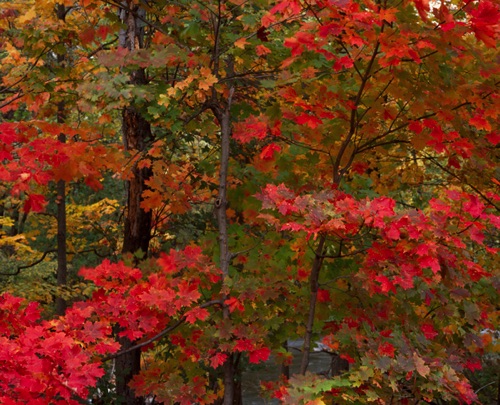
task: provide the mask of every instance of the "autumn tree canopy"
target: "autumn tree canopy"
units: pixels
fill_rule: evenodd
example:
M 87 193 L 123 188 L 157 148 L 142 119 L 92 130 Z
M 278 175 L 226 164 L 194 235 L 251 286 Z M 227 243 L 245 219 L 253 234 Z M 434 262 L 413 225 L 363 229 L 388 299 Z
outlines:
M 1 404 L 78 404 L 89 399 L 119 404 L 144 404 L 147 397 L 164 404 L 240 404 L 242 369 L 268 360 L 282 374 L 278 381 L 261 381 L 262 395 L 288 404 L 429 403 L 448 401 L 471 404 L 500 387 L 481 380 L 480 370 L 498 362 L 498 270 L 500 183 L 498 168 L 498 39 L 500 8 L 493 0 L 336 0 L 78 1 L 25 0 L 0 2 L 0 369 Z M 317 343 L 333 358 L 328 374 L 310 372 L 310 354 Z M 303 340 L 299 353 L 289 350 L 287 341 Z M 290 369 L 293 357 L 299 356 L 299 367 Z

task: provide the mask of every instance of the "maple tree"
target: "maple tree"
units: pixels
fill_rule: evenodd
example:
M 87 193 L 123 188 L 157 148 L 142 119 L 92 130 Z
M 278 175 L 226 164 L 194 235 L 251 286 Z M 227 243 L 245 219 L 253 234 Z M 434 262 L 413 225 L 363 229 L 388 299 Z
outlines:
M 25 274 L 55 253 L 58 261 L 57 288 L 42 301 L 56 299 L 56 318 L 47 304 L 43 318 L 38 305 L 5 292 L 0 298 L 1 403 L 80 403 L 107 373 L 111 360 L 117 368 L 111 394 L 115 403 L 138 404 L 151 395 L 158 403 L 238 403 L 238 384 L 244 359 L 255 364 L 272 358 L 286 369 L 293 355 L 285 349 L 288 339 L 304 338 L 299 371 L 276 382 L 264 382 L 267 394 L 286 403 L 413 403 L 455 399 L 466 404 L 478 400 L 467 374 L 481 369 L 481 357 L 499 348 L 492 334 L 497 328 L 498 172 L 498 112 L 496 48 L 500 10 L 493 1 L 304 1 L 294 0 L 177 2 L 104 1 L 30 1 L 0 4 L 2 78 L 0 106 L 1 253 L 7 260 L 30 259 L 2 275 L 10 280 L 2 288 L 37 300 L 19 286 Z M 327 377 L 309 373 L 310 353 L 318 340 L 336 363 Z M 45 241 L 57 235 L 56 247 L 41 248 Z M 85 265 L 66 274 L 66 253 L 72 266 Z M 58 220 L 46 220 L 44 214 L 56 212 Z

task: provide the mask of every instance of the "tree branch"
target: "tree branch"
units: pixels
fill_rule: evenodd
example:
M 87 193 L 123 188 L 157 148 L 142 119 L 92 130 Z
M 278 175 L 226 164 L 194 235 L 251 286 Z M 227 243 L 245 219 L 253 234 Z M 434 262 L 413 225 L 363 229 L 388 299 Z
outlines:
M 18 266 L 15 272 L 11 273 L 6 273 L 0 272 L 0 276 L 14 276 L 19 274 L 21 270 L 33 267 L 42 262 L 49 254 L 57 252 L 57 249 L 50 249 L 42 253 L 41 257 L 35 261 L 31 263 L 26 265 Z M 68 252 L 68 254 L 74 255 L 93 252 L 97 257 L 104 258 L 108 256 L 100 253 L 95 249 L 88 249 L 76 252 Z
M 166 328 L 157 334 L 150 338 L 125 350 L 112 354 L 101 359 L 103 363 L 116 358 L 120 356 L 146 346 L 152 343 L 166 335 L 174 330 L 181 325 L 187 320 L 184 314 L 179 320 L 172 325 Z M 201 308 L 205 308 L 214 305 L 219 305 L 223 306 L 225 304 L 220 300 L 212 300 L 214 301 L 209 301 L 199 306 Z

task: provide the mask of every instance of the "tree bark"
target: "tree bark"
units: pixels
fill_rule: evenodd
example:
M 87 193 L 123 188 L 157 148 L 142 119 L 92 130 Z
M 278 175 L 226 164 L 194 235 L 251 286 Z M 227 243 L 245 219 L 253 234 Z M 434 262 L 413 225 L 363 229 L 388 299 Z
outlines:
M 140 249 L 146 255 L 148 251 L 151 237 L 152 219 L 152 211 L 146 212 L 141 208 L 142 196 L 147 187 L 146 182 L 152 175 L 150 168 L 138 168 L 136 164 L 132 169 L 132 174 L 131 179 L 127 181 L 127 203 L 125 219 L 124 239 L 122 253 L 134 253 Z M 149 123 L 141 115 L 134 106 L 129 106 L 124 109 L 122 114 L 123 122 L 122 130 L 123 134 L 124 144 L 126 150 L 144 151 L 146 146 L 146 142 L 152 138 L 151 128 Z M 141 84 L 144 80 L 144 71 L 140 72 L 135 72 L 131 81 L 136 84 Z
M 309 363 L 310 354 L 314 323 L 315 319 L 315 311 L 317 299 L 319 277 L 323 261 L 324 245 L 326 240 L 325 236 L 321 236 L 319 242 L 316 252 L 309 280 L 310 282 L 310 295 L 308 317 L 306 323 L 306 332 L 304 338 L 304 342 L 301 363 L 300 373 L 303 375 L 306 373 Z
M 214 113 L 219 121 L 221 130 L 221 148 L 218 198 L 216 201 L 216 208 L 218 223 L 220 265 L 224 280 L 229 277 L 229 267 L 231 258 L 231 254 L 229 250 L 229 244 L 227 210 L 228 206 L 227 197 L 227 181 L 229 165 L 231 128 L 230 110 L 234 91 L 232 86 L 225 108 L 218 106 L 213 109 Z M 231 353 L 227 353 L 228 356 L 223 366 L 224 378 L 223 377 L 224 391 L 223 405 L 234 405 L 235 397 L 235 376 L 234 357 Z M 230 317 L 229 309 L 225 305 L 223 308 L 223 318 L 228 320 Z M 225 300 L 229 297 L 227 295 L 222 298 Z
M 341 358 L 339 354 L 336 353 L 332 355 L 330 368 L 332 377 L 340 375 L 345 372 L 349 370 L 349 365 L 348 361 Z
M 140 250 L 145 257 L 148 253 L 152 226 L 152 211 L 145 212 L 141 205 L 143 191 L 147 188 L 146 182 L 151 176 L 151 170 L 147 168 L 139 168 L 134 165 L 130 179 L 126 182 L 127 196 L 122 253 L 135 253 Z M 116 390 L 119 404 L 126 405 L 141 405 L 145 403 L 144 398 L 135 396 L 134 391 L 128 386 L 134 376 L 138 374 L 141 368 L 140 360 L 141 350 L 137 349 L 121 355 L 115 359 L 116 371 Z M 153 138 L 150 124 L 141 114 L 136 105 L 132 104 L 122 110 L 122 131 L 125 150 L 140 153 L 146 149 L 147 143 Z M 120 33 L 120 46 L 132 50 L 142 47 L 143 39 L 143 34 L 136 16 L 141 13 L 140 7 L 127 0 L 120 12 L 120 18 L 126 27 Z M 139 69 L 130 74 L 130 84 L 141 85 L 148 83 L 144 69 Z M 134 342 L 126 338 L 118 338 L 122 351 L 134 346 Z
M 65 287 L 67 283 L 67 248 L 66 243 L 67 239 L 66 216 L 66 182 L 63 180 L 59 180 L 56 187 L 57 191 L 56 203 L 57 207 L 57 286 L 61 289 Z M 56 307 L 56 314 L 61 316 L 64 315 L 67 307 L 67 301 L 61 296 L 59 291 L 55 301 Z M 59 139 L 64 138 L 64 135 L 60 135 Z
M 284 363 L 284 364 L 281 365 L 280 372 L 281 377 L 285 378 L 287 381 L 290 377 L 290 367 L 289 365 Z M 289 351 L 288 342 L 289 341 L 285 341 L 282 345 L 282 346 L 287 352 Z
M 60 295 L 67 282 L 67 275 L 68 271 L 67 262 L 67 226 L 66 203 L 66 182 L 63 180 L 59 180 L 56 185 L 57 227 L 57 287 L 60 289 L 55 301 L 56 309 L 56 314 L 61 316 L 64 315 L 67 307 L 67 301 Z M 67 114 L 65 101 L 60 101 L 57 106 L 57 122 L 62 125 L 66 120 Z M 58 4 L 56 10 L 57 16 L 60 21 L 64 21 L 66 14 L 66 8 L 64 4 Z M 66 142 L 66 135 L 61 132 L 58 136 L 58 140 L 61 144 Z M 57 63 L 61 65 L 65 59 L 63 55 L 57 55 Z
M 117 404 L 124 405 L 143 405 L 145 402 L 143 397 L 136 397 L 134 391 L 129 386 L 129 384 L 135 375 L 139 373 L 141 369 L 140 358 L 141 360 L 141 352 L 139 348 L 130 352 L 123 354 L 115 359 L 116 379 L 116 384 Z M 125 337 L 123 338 L 118 338 L 118 341 L 121 345 L 121 350 L 124 350 L 133 346 L 135 344 Z
M 140 169 L 135 166 L 132 170 L 132 178 L 127 181 L 127 204 L 125 217 L 124 238 L 122 253 L 134 253 L 140 250 L 147 257 L 151 237 L 152 217 L 151 212 L 146 212 L 141 208 L 142 194 L 146 187 L 145 183 L 152 173 L 147 169 Z M 115 361 L 116 366 L 117 394 L 121 405 L 137 405 L 144 404 L 144 398 L 136 398 L 133 391 L 128 386 L 133 377 L 140 372 L 140 355 L 141 351 L 137 349 L 119 356 Z M 123 112 L 123 131 L 126 149 L 137 149 L 129 145 L 142 145 L 141 151 L 144 146 L 144 140 L 150 138 L 151 134 L 149 123 L 145 121 L 134 107 L 127 107 Z M 126 350 L 135 344 L 127 338 L 119 338 L 122 350 Z

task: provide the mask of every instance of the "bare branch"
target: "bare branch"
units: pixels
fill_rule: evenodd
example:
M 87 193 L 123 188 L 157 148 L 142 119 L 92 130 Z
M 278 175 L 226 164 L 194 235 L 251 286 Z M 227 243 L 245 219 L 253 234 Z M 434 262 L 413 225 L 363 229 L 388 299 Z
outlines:
M 19 274 L 21 270 L 33 267 L 42 262 L 49 254 L 58 252 L 57 249 L 50 249 L 42 253 L 41 257 L 35 261 L 31 263 L 26 265 L 18 266 L 15 272 L 11 273 L 6 273 L 0 272 L 0 276 L 14 276 Z M 92 249 L 88 249 L 76 252 L 68 252 L 68 254 L 75 255 L 86 253 L 92 253 L 101 258 L 105 258 L 109 256 L 98 252 L 99 251 L 95 248 Z

